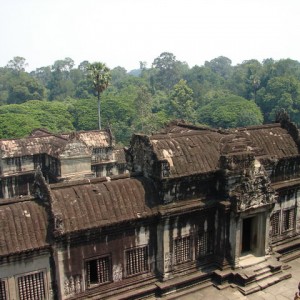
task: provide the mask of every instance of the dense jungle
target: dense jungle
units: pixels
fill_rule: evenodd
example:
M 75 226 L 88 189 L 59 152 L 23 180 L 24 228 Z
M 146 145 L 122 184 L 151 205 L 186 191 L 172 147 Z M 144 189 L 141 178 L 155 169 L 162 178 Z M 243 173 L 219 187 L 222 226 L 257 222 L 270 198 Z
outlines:
M 128 71 L 121 66 L 110 69 L 110 82 L 106 89 L 101 92 L 101 115 L 103 127 L 110 126 L 120 146 L 127 145 L 133 132 L 150 133 L 157 130 L 173 119 L 183 119 L 193 124 L 220 128 L 241 127 L 266 123 L 274 121 L 276 113 L 282 109 L 286 110 L 293 122 L 300 124 L 300 62 L 288 58 L 275 61 L 270 57 L 261 62 L 255 59 L 247 60 L 234 66 L 229 58 L 221 56 L 191 68 L 186 62 L 177 60 L 173 53 L 164 52 L 155 58 L 150 66 L 140 60 L 138 69 Z M 44 66 L 30 72 L 26 71 L 26 59 L 22 57 L 14 57 L 6 66 L 0 67 L 0 138 L 16 138 L 26 136 L 35 128 L 45 128 L 54 133 L 78 130 L 92 130 L 98 128 L 97 101 L 97 94 L 89 73 L 90 61 L 84 61 L 75 66 L 75 62 L 69 57 L 56 61 L 50 66 Z

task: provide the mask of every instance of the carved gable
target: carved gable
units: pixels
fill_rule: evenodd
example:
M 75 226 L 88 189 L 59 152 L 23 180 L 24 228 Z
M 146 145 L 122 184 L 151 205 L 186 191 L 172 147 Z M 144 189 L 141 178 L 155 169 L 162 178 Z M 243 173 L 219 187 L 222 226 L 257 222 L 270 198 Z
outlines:
M 274 203 L 275 201 L 275 192 L 271 187 L 271 183 L 267 173 L 263 165 L 250 153 L 241 153 L 239 154 L 224 156 L 222 158 L 223 167 L 225 168 L 224 172 L 225 176 L 225 190 L 233 204 L 234 209 L 238 212 L 256 208 Z

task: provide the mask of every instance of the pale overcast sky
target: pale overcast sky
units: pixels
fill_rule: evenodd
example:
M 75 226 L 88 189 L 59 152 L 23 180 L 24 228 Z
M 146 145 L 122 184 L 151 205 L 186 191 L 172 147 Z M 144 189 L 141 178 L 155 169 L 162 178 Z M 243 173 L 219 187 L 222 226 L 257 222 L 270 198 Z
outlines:
M 146 61 L 148 66 L 163 52 L 172 52 L 178 60 L 185 61 L 191 66 L 202 65 L 207 61 L 222 55 L 231 59 L 234 64 L 254 58 L 260 61 L 266 58 L 290 58 L 300 61 L 300 0 L 179 0 L 19 0 L 0 0 L 0 67 L 5 66 L 9 60 L 16 56 L 25 57 L 28 64 L 27 72 L 43 66 L 52 65 L 54 61 L 68 57 L 72 58 L 77 66 L 83 60 L 104 62 L 111 68 L 121 66 L 129 70 L 139 68 L 139 61 Z

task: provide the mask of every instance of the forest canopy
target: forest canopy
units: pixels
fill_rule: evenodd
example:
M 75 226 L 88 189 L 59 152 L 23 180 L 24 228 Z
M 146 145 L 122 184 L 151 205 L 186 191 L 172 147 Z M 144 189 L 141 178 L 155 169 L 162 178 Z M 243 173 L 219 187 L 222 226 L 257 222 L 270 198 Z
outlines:
M 128 144 L 132 133 L 137 132 L 151 133 L 173 119 L 183 119 L 191 123 L 225 128 L 257 125 L 267 122 L 273 122 L 277 111 L 284 108 L 295 123 L 300 124 L 300 62 L 290 59 L 283 59 L 276 61 L 270 58 L 260 61 L 252 59 L 233 66 L 229 58 L 221 56 L 205 62 L 202 66 L 189 67 L 186 62 L 177 60 L 173 53 L 164 52 L 154 59 L 149 69 L 145 62 L 140 62 L 140 69 L 128 71 L 120 65 L 109 72 L 110 84 L 101 94 L 101 116 L 103 127 L 110 126 L 118 143 L 124 145 Z M 84 60 L 76 67 L 71 57 L 55 61 L 51 66 L 43 66 L 31 72 L 26 72 L 26 59 L 22 57 L 15 57 L 0 69 L 0 138 L 9 138 L 27 136 L 34 128 L 42 127 L 56 133 L 78 130 L 88 130 L 97 129 L 97 95 L 88 74 L 90 62 Z

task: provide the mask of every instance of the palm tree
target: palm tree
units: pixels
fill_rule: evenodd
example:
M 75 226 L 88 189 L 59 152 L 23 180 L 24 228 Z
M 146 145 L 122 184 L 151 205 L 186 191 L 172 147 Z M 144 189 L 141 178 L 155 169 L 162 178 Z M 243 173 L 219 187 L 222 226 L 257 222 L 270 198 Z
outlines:
M 88 69 L 89 73 L 89 77 L 93 84 L 93 86 L 97 94 L 98 102 L 98 118 L 99 130 L 101 130 L 101 94 L 108 86 L 111 79 L 110 69 L 103 63 L 99 62 L 95 62 L 95 63 L 89 65 Z

